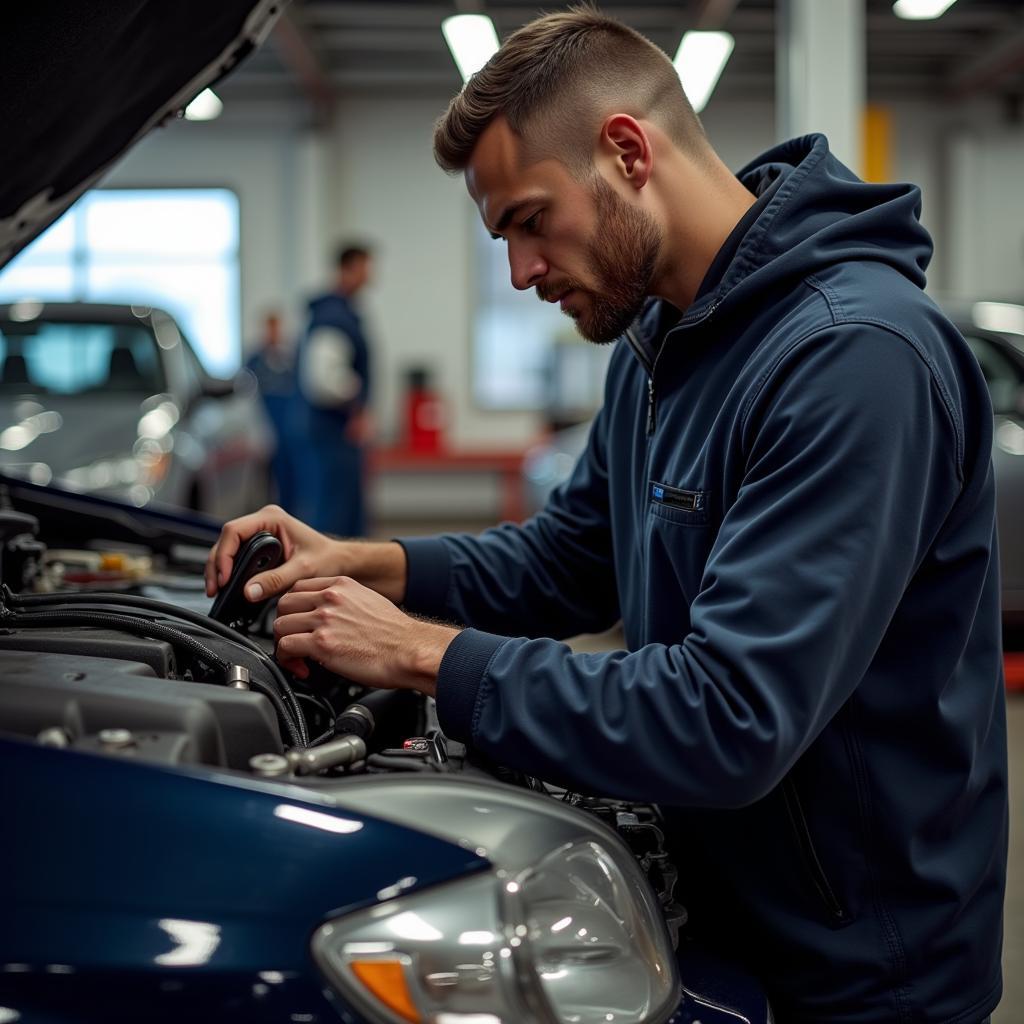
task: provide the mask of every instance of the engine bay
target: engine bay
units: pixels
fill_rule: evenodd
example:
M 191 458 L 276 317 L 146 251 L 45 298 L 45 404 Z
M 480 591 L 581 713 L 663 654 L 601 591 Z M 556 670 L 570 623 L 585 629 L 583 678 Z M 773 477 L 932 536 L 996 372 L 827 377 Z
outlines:
M 203 590 L 202 567 L 219 525 L 157 512 L 132 510 L 113 502 L 8 480 L 0 488 L 0 732 L 45 746 L 175 766 L 196 766 L 323 789 L 363 776 L 417 772 L 443 778 L 475 778 L 530 790 L 597 816 L 626 842 L 653 885 L 675 942 L 687 913 L 673 898 L 677 874 L 666 847 L 658 808 L 573 793 L 493 763 L 442 734 L 432 700 L 407 690 L 368 690 L 312 664 L 307 680 L 283 671 L 273 658 L 273 601 L 239 614 L 237 601 L 209 601 Z

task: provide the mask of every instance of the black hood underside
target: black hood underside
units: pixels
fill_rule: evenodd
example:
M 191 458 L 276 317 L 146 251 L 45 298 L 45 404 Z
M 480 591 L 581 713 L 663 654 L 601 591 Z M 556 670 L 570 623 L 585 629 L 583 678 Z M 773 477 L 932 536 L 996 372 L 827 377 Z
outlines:
M 78 0 L 40 0 L 7 5 L 0 26 L 0 269 L 98 180 L 125 151 L 153 127 L 176 116 L 199 92 L 231 71 L 264 38 L 287 0 L 105 0 L 101 3 L 83 3 Z

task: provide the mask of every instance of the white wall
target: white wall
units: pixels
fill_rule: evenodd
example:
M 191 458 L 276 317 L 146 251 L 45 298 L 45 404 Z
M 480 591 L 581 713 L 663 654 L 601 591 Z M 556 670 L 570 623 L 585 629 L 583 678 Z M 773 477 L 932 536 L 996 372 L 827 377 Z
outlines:
M 1024 302 L 1024 124 L 1008 125 L 993 117 L 978 116 L 953 123 L 944 136 L 948 182 L 947 199 L 949 291 L 963 298 L 1008 299 Z
M 323 223 L 323 198 L 317 200 L 318 209 L 312 216 L 308 211 L 307 165 L 315 159 L 305 134 L 294 126 L 296 113 L 283 106 L 241 111 L 209 123 L 177 121 L 145 138 L 103 181 L 104 186 L 137 187 L 211 186 L 232 188 L 240 199 L 240 255 L 243 350 L 257 335 L 263 314 L 271 307 L 285 311 L 287 324 L 295 331 L 301 327 L 295 297 L 317 285 L 316 270 L 307 255 L 307 237 L 311 224 Z
M 397 424 L 404 367 L 420 363 L 435 368 L 434 379 L 448 406 L 450 441 L 457 447 L 516 447 L 532 439 L 541 425 L 537 414 L 484 412 L 473 404 L 471 393 L 471 319 L 474 293 L 473 224 L 478 214 L 460 177 L 452 179 L 438 168 L 432 157 L 432 126 L 447 104 L 443 98 L 426 99 L 364 98 L 343 103 L 336 124 L 331 175 L 335 236 L 353 234 L 378 243 L 377 285 L 367 293 L 365 304 L 376 344 L 376 406 L 380 423 L 386 429 Z

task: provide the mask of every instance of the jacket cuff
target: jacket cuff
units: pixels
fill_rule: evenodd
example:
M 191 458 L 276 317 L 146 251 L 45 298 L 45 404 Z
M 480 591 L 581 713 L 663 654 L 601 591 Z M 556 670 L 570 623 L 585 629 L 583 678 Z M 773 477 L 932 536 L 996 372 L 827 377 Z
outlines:
M 429 537 L 395 538 L 405 551 L 407 563 L 406 592 L 403 607 L 414 613 L 443 617 L 447 610 L 447 595 L 449 583 L 450 561 L 447 547 L 441 538 Z
M 450 644 L 442 659 L 437 679 L 436 706 L 439 723 L 445 735 L 462 743 L 471 744 L 475 709 L 479 691 L 494 653 L 508 638 L 468 628 L 458 634 Z

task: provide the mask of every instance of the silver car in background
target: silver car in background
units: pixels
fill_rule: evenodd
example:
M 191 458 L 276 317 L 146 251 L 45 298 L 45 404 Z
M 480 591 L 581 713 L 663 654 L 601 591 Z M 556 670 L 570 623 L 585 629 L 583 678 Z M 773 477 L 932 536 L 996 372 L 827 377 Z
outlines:
M 209 376 L 173 318 L 163 310 L 137 306 L 82 303 L 45 303 L 28 300 L 0 307 L 0 470 L 42 484 L 53 482 L 74 490 L 127 499 L 139 507 L 153 503 L 189 508 L 225 519 L 259 507 L 267 497 L 267 467 L 274 439 L 258 396 L 244 374 L 235 383 Z

